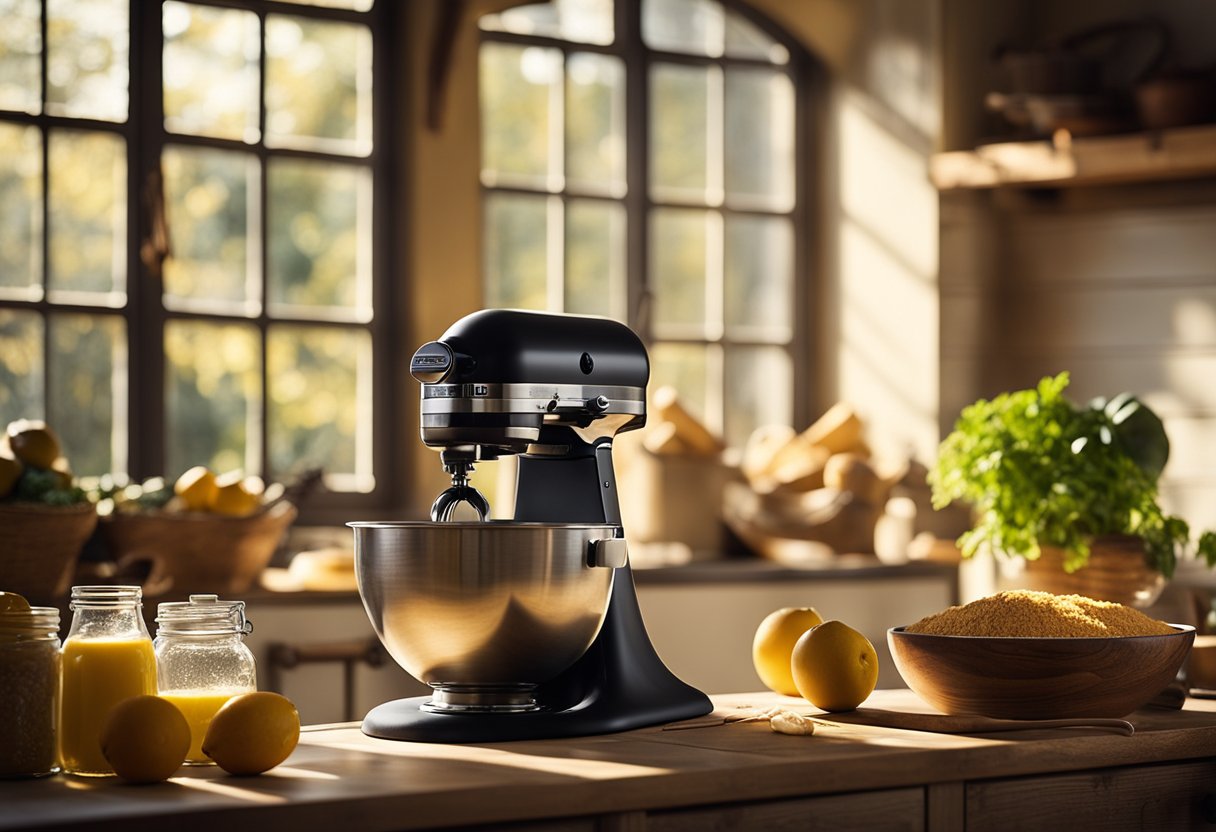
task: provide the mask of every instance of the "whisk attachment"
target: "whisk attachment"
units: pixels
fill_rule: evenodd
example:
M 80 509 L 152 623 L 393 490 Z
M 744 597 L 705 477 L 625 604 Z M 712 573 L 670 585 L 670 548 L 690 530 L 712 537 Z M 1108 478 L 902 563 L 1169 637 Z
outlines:
M 436 522 L 452 522 L 457 509 L 463 505 L 467 505 L 475 513 L 477 522 L 486 522 L 490 513 L 490 506 L 485 496 L 469 483 L 468 475 L 473 471 L 472 462 L 463 460 L 444 461 L 444 469 L 451 475 L 452 485 L 438 495 L 431 508 L 431 521 Z

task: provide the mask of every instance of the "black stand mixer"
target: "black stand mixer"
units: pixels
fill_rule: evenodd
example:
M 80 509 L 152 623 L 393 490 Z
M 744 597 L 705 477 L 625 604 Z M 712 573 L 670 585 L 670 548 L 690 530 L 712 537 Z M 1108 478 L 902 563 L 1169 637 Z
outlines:
M 437 450 L 453 484 L 434 503 L 431 523 L 353 523 L 359 590 L 376 632 L 399 664 L 435 689 L 434 695 L 387 702 L 367 713 L 363 732 L 382 738 L 437 742 L 488 742 L 608 733 L 700 716 L 713 709 L 708 697 L 672 675 L 655 652 L 644 627 L 625 548 L 610 447 L 615 434 L 644 425 L 649 362 L 643 343 L 624 325 L 604 318 L 485 309 L 459 320 L 440 339 L 417 349 L 410 371 L 422 383 L 421 434 L 424 444 Z M 487 521 L 488 503 L 467 481 L 474 462 L 517 454 L 518 470 L 515 515 L 512 521 Z M 462 511 L 476 520 L 454 520 Z

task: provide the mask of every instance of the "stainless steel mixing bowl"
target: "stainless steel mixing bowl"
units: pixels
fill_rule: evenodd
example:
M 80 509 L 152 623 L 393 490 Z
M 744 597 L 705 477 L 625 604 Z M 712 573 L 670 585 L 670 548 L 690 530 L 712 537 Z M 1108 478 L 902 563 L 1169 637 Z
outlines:
M 558 675 L 581 657 L 597 636 L 606 613 L 616 567 L 625 564 L 625 542 L 618 527 L 607 525 L 495 522 L 353 522 L 357 583 L 368 616 L 386 649 L 407 672 L 436 689 L 427 709 L 447 711 L 510 711 L 535 709 L 534 688 Z

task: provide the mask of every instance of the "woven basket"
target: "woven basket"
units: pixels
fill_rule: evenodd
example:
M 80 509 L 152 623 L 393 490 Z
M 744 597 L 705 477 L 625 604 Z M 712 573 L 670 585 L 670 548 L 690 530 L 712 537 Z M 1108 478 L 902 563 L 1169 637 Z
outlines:
M 204 593 L 227 594 L 244 592 L 253 586 L 271 559 L 284 534 L 296 516 L 296 509 L 289 502 L 280 502 L 261 512 L 247 517 L 230 517 L 200 513 L 115 514 L 103 519 L 101 531 L 121 572 L 142 561 L 151 562 L 151 569 L 143 586 L 145 595 Z
M 79 554 L 96 526 L 98 519 L 94 505 L 90 503 L 61 507 L 30 503 L 0 504 L 0 591 L 16 592 L 37 603 L 51 603 L 65 596 L 71 584 Z

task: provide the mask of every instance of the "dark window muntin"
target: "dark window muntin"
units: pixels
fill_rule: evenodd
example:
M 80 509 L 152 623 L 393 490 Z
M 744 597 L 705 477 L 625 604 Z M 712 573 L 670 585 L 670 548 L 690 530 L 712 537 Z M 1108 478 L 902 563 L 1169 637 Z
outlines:
M 271 320 L 369 331 L 373 349 L 373 473 L 376 488 L 370 493 L 327 493 L 302 507 L 300 523 L 335 524 L 359 517 L 390 516 L 402 506 L 403 471 L 409 456 L 396 425 L 401 422 L 402 397 L 396 387 L 400 333 L 397 291 L 389 279 L 398 252 L 392 248 L 389 218 L 396 215 L 394 148 L 396 114 L 390 111 L 401 66 L 392 45 L 399 3 L 381 0 L 365 12 L 263 0 L 187 0 L 194 5 L 253 11 L 260 19 L 259 141 L 254 144 L 241 141 L 170 133 L 164 128 L 162 86 L 162 2 L 129 1 L 130 51 L 127 121 L 121 123 L 46 114 L 44 106 L 38 114 L 0 110 L 0 122 L 38 126 L 42 137 L 42 255 L 44 292 L 36 302 L 0 298 L 0 308 L 38 312 L 46 323 L 52 313 L 79 313 L 125 320 L 128 350 L 127 422 L 128 446 L 127 472 L 136 480 L 164 474 L 166 432 L 165 428 L 164 331 L 168 320 L 199 320 L 242 323 L 257 326 L 262 354 L 262 391 L 266 391 L 266 336 Z M 161 282 L 141 260 L 140 251 L 154 221 L 146 188 L 156 187 L 162 150 L 168 144 L 236 150 L 255 155 L 260 160 L 260 200 L 263 217 L 266 210 L 267 159 L 274 157 L 331 161 L 369 169 L 373 180 L 372 225 L 372 320 L 367 323 L 345 323 L 299 317 L 270 317 L 266 310 L 266 222 L 260 222 L 261 312 L 255 317 L 165 309 Z M 371 30 L 373 55 L 372 150 L 367 156 L 346 156 L 323 151 L 265 147 L 265 17 L 269 14 L 364 24 Z M 50 259 L 49 132 L 53 128 L 103 131 L 124 137 L 127 150 L 127 238 L 126 303 L 122 307 L 52 302 L 46 289 Z M 42 0 L 40 93 L 44 105 L 47 97 L 47 0 Z M 261 396 L 261 472 L 268 476 L 267 397 Z M 48 360 L 44 365 L 44 411 L 49 405 L 52 369 Z M 43 356 L 51 355 L 51 327 L 43 326 Z
M 818 345 L 811 330 L 819 307 L 817 288 L 810 277 L 822 269 L 822 254 L 816 233 L 819 211 L 812 201 L 816 192 L 810 183 L 819 180 L 819 131 L 811 127 L 822 123 L 823 70 L 801 45 L 760 13 L 738 0 L 717 0 L 726 10 L 742 16 L 787 49 L 790 60 L 783 66 L 758 58 L 701 56 L 655 49 L 644 44 L 641 33 L 641 5 L 644 0 L 614 0 L 614 39 L 612 44 L 581 43 L 547 36 L 480 30 L 481 41 L 550 48 L 561 51 L 564 63 L 572 53 L 587 52 L 620 57 L 624 63 L 625 85 L 626 196 L 620 198 L 570 186 L 567 178 L 560 190 L 551 191 L 511 185 L 482 186 L 482 195 L 495 192 L 555 196 L 565 205 L 572 198 L 622 204 L 626 211 L 626 246 L 627 322 L 649 345 L 656 340 L 648 320 L 648 293 L 649 219 L 652 208 L 690 208 L 707 207 L 699 203 L 657 200 L 648 193 L 649 69 L 653 61 L 693 66 L 758 67 L 787 74 L 795 90 L 795 181 L 793 210 L 783 211 L 730 207 L 724 204 L 707 208 L 726 216 L 752 215 L 790 218 L 794 230 L 793 331 L 785 347 L 794 373 L 793 417 L 795 425 L 808 424 L 818 409 L 818 390 L 810 377 Z M 730 338 L 723 331 L 716 340 L 664 337 L 661 343 L 732 346 L 773 346 L 771 341 Z

